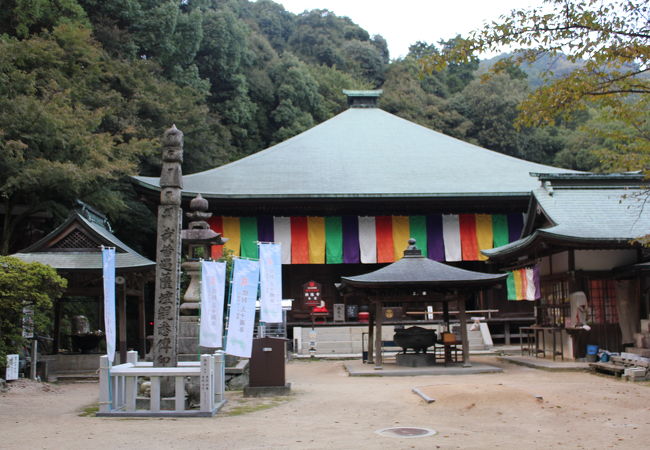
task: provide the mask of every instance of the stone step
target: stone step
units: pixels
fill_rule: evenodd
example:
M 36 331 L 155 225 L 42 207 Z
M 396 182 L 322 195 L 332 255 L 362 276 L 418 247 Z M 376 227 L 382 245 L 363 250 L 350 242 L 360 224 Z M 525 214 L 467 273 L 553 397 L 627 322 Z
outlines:
M 632 353 L 646 358 L 650 357 L 650 349 L 645 348 L 631 347 L 626 347 L 625 351 L 628 353 Z

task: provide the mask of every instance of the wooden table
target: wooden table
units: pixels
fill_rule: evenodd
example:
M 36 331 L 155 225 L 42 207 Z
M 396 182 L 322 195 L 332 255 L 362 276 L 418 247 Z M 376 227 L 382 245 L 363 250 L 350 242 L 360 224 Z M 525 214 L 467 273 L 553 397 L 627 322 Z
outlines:
M 529 327 L 520 327 L 521 341 L 521 352 L 523 356 L 526 352 L 530 355 L 534 354 L 537 358 L 541 352 L 543 358 L 546 358 L 546 345 L 545 334 L 550 332 L 552 344 L 551 354 L 554 361 L 559 355 L 563 361 L 564 359 L 562 337 L 563 328 L 547 326 L 531 326 Z M 558 334 L 559 336 L 559 351 L 558 348 Z
M 445 365 L 450 362 L 458 362 L 458 345 L 462 345 L 462 340 L 455 340 L 457 341 L 445 342 L 436 342 L 434 346 L 434 358 L 437 354 L 438 350 L 442 350 L 444 358 Z M 452 351 L 453 353 L 453 359 L 452 356 Z
M 310 313 L 310 317 L 313 325 L 315 323 L 317 318 L 321 318 L 324 324 L 327 320 L 328 315 L 329 317 L 329 312 L 312 312 Z

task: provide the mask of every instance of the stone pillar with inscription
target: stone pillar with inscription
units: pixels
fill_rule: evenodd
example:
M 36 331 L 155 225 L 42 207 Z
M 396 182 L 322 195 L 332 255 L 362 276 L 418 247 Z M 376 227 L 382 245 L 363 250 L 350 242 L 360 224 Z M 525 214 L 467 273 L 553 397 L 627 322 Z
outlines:
M 182 176 L 181 164 L 183 160 L 183 133 L 173 125 L 163 135 L 162 170 L 160 180 L 161 194 L 160 205 L 158 209 L 155 299 L 153 357 L 154 367 L 175 367 L 177 363 L 177 337 L 180 294 L 181 242 L 182 213 L 181 204 Z

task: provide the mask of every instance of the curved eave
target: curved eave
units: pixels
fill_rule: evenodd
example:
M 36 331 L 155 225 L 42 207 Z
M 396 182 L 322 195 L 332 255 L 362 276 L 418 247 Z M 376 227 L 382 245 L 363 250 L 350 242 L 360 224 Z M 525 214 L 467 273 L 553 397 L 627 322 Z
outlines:
M 530 191 L 512 192 L 459 192 L 437 193 L 320 193 L 279 193 L 269 194 L 259 193 L 237 194 L 225 194 L 210 192 L 197 192 L 186 190 L 182 190 L 182 196 L 189 199 L 194 198 L 197 194 L 201 194 L 204 198 L 226 200 L 231 199 L 235 200 L 246 199 L 357 199 L 381 199 L 388 198 L 392 199 L 409 198 L 435 198 L 439 199 L 450 198 L 468 198 L 517 197 L 526 198 L 530 196 Z M 159 186 L 144 181 L 143 177 L 132 176 L 131 178 L 137 185 L 158 194 L 161 190 Z
M 63 271 L 102 271 L 102 265 L 101 252 L 35 252 L 33 253 L 18 253 L 11 255 L 25 262 L 38 262 Z M 138 271 L 150 269 L 154 270 L 156 263 L 144 257 L 126 253 L 118 253 L 116 256 L 116 270 L 121 271 Z
M 356 281 L 341 277 L 341 288 L 349 287 L 358 288 L 396 289 L 403 288 L 411 288 L 416 287 L 431 288 L 460 289 L 468 287 L 479 287 L 486 288 L 497 284 L 506 279 L 507 274 L 502 274 L 491 278 L 479 280 L 427 281 L 384 281 L 380 282 L 374 281 Z
M 583 248 L 600 249 L 630 247 L 632 238 L 613 238 L 591 237 L 569 235 L 556 233 L 548 230 L 538 229 L 532 234 L 524 238 L 501 247 L 480 251 L 491 260 L 502 260 L 527 255 L 544 243 L 559 245 L 569 248 Z

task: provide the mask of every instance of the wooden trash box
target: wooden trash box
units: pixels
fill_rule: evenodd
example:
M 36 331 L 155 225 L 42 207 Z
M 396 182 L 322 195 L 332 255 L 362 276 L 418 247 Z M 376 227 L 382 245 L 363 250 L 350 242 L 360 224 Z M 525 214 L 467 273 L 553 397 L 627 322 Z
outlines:
M 285 377 L 286 345 L 286 339 L 282 338 L 266 337 L 254 339 L 253 343 L 250 365 L 249 386 L 254 387 L 284 387 L 286 383 Z

